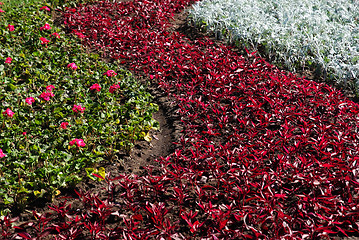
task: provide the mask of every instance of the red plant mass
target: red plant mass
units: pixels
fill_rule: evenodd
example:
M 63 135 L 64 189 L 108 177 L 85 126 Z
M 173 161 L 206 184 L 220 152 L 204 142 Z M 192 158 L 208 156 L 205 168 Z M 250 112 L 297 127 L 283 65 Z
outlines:
M 359 234 L 359 136 L 358 132 L 359 106 L 346 98 L 337 90 L 329 86 L 304 79 L 280 70 L 259 57 L 252 55 L 245 59 L 226 45 L 217 45 L 208 39 L 191 40 L 179 33 L 170 33 L 166 30 L 173 15 L 194 2 L 189 0 L 141 0 L 121 2 L 106 1 L 65 11 L 64 16 L 66 26 L 75 34 L 82 33 L 85 37 L 84 43 L 101 49 L 105 47 L 109 56 L 130 63 L 134 72 L 147 74 L 165 91 L 176 100 L 183 125 L 182 136 L 173 154 L 158 160 L 162 167 L 162 172 L 153 172 L 148 168 L 148 174 L 142 177 L 122 175 L 113 179 L 106 179 L 109 193 L 106 200 L 101 200 L 96 195 L 78 193 L 84 206 L 82 212 L 78 213 L 65 203 L 51 207 L 56 213 L 46 218 L 57 219 L 58 223 L 47 224 L 48 228 L 65 236 L 83 236 L 85 230 L 97 239 L 149 239 L 153 238 L 192 239 L 206 238 L 211 239 L 313 239 L 325 237 L 329 234 Z

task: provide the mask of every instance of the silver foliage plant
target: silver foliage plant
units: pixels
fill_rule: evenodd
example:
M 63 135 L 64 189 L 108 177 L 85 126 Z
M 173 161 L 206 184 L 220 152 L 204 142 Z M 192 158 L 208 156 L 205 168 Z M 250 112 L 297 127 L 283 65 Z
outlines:
M 264 46 L 267 54 L 282 62 L 293 71 L 305 65 L 313 65 L 319 67 L 322 71 L 340 82 L 344 82 L 359 78 L 359 1 L 355 0 L 289 0 L 205 0 L 196 3 L 190 11 L 190 20 L 195 23 L 206 27 L 206 30 L 214 32 L 220 38 L 226 38 L 231 42 L 242 43 L 255 49 L 260 45 Z M 356 88 L 359 89 L 359 80 L 356 80 Z

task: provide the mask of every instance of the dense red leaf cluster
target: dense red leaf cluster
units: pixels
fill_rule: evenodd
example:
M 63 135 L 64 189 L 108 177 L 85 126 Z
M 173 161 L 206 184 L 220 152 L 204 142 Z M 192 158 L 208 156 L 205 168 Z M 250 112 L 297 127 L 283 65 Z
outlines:
M 333 234 L 359 234 L 359 106 L 343 97 L 341 92 L 326 85 L 306 80 L 280 70 L 258 57 L 250 54 L 250 58 L 244 58 L 224 45 L 219 46 L 207 39 L 193 41 L 178 33 L 170 33 L 166 30 L 172 15 L 195 1 L 186 0 L 139 0 L 119 2 L 107 1 L 92 5 L 67 10 L 64 15 L 66 26 L 74 33 L 83 36 L 85 44 L 105 50 L 110 56 L 131 64 L 132 70 L 136 73 L 144 72 L 171 96 L 175 98 L 183 126 L 182 136 L 173 155 L 157 160 L 162 164 L 161 172 L 153 171 L 149 167 L 147 176 L 121 175 L 113 179 L 107 179 L 108 195 L 100 197 L 89 193 L 79 193 L 82 207 L 77 210 L 65 204 L 53 207 L 54 215 L 45 216 L 48 233 L 59 233 L 59 239 L 69 239 L 89 237 L 96 239 L 210 239 L 318 239 Z M 26 230 L 27 223 L 20 227 Z

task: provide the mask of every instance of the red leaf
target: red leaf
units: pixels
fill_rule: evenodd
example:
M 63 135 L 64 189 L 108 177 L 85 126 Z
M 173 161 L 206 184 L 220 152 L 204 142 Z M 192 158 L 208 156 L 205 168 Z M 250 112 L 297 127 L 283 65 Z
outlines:
M 199 221 L 197 221 L 193 223 L 191 229 L 190 230 L 193 234 L 196 230 L 197 232 L 197 229 L 200 225 Z
M 102 176 L 95 173 L 92 173 L 92 175 L 103 180 L 106 179 L 102 177 Z
M 220 222 L 220 227 L 219 225 L 221 231 L 226 225 L 229 219 L 226 219 Z
M 349 237 L 343 229 L 337 226 L 335 227 L 347 237 Z
M 136 214 L 138 215 L 135 215 L 132 217 L 134 220 L 143 221 L 143 218 L 141 214 Z
M 31 235 L 27 234 L 29 233 L 21 232 L 23 233 L 18 233 L 19 236 L 25 239 L 32 239 Z
M 284 194 L 275 194 L 274 197 L 281 198 L 286 198 L 286 195 Z

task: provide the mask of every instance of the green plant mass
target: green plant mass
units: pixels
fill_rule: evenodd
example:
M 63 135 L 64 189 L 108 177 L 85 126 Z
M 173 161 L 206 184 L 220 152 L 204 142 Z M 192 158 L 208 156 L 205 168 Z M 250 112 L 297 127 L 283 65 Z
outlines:
M 57 194 L 61 188 L 70 186 L 81 180 L 80 175 L 86 167 L 90 168 L 100 161 L 109 161 L 122 151 L 129 152 L 135 141 L 144 139 L 149 130 L 158 127 L 158 123 L 152 118 L 152 113 L 158 111 L 158 105 L 151 103 L 152 98 L 143 85 L 139 84 L 129 71 L 120 68 L 117 62 L 107 63 L 97 54 L 89 53 L 81 46 L 80 39 L 70 39 L 60 27 L 55 24 L 52 16 L 55 6 L 59 6 L 61 2 L 55 1 L 57 5 L 46 4 L 45 1 L 4 1 L 2 8 L 0 30 L 0 158 L 0 208 L 3 215 L 11 205 L 21 208 L 29 201 L 39 197 L 50 198 Z

